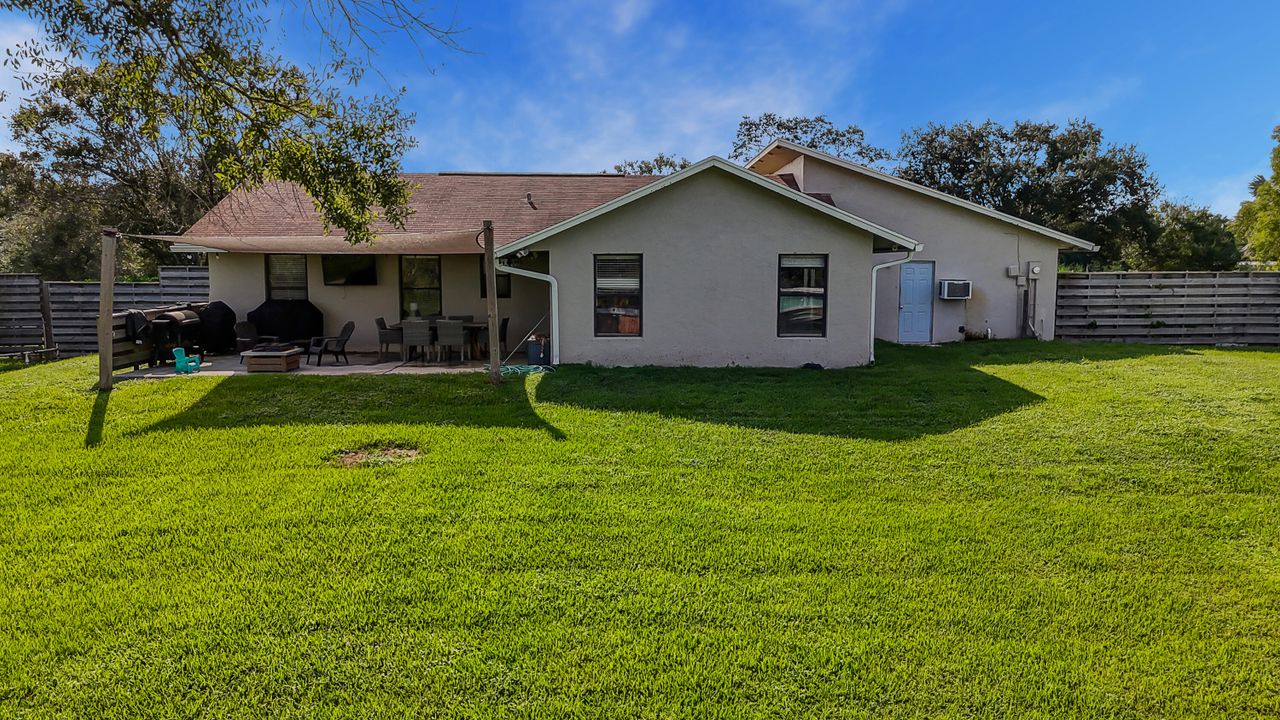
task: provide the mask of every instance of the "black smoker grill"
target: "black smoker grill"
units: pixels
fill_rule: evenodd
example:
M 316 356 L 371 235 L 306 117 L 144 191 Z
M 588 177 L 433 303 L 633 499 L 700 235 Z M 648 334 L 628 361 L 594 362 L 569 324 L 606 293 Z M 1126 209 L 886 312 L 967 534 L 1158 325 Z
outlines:
M 177 347 L 181 347 L 189 353 L 199 354 L 201 350 L 199 343 L 202 323 L 198 314 L 191 310 L 173 310 L 158 315 L 152 322 L 154 347 L 152 361 L 154 365 L 173 361 L 172 350 Z

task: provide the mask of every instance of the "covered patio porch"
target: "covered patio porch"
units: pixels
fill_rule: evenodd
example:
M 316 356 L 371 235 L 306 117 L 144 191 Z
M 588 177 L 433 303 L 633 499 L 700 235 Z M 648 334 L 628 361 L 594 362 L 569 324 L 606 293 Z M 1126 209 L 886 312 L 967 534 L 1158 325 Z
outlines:
M 258 332 L 293 342 L 303 340 L 302 334 L 337 336 L 350 321 L 355 324 L 346 348 L 350 352 L 376 352 L 383 348 L 399 356 L 400 346 L 386 347 L 389 334 L 379 324 L 393 328 L 412 319 L 456 319 L 466 323 L 471 356 L 475 358 L 484 334 L 475 326 L 486 321 L 488 288 L 483 275 L 483 253 L 472 234 L 446 234 L 392 233 L 369 245 L 354 246 L 339 237 L 188 237 L 173 246 L 175 251 L 207 253 L 209 268 L 209 300 L 226 303 L 241 321 L 256 322 Z M 505 329 L 503 356 L 523 354 L 523 344 L 530 336 L 550 334 L 550 285 L 536 278 L 500 271 L 495 279 L 499 327 Z M 312 305 L 322 319 L 306 333 L 280 331 L 255 318 L 254 312 L 273 303 L 301 303 Z M 527 253 L 511 265 L 537 273 L 546 273 L 549 263 L 546 253 Z

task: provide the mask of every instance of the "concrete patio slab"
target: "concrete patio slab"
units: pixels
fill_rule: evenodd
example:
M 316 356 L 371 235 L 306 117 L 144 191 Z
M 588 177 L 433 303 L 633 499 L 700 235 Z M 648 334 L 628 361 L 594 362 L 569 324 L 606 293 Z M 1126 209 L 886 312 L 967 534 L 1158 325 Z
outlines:
M 418 359 L 406 362 L 396 358 L 380 362 L 376 354 L 350 353 L 350 364 L 333 364 L 333 360 L 326 360 L 326 364 L 320 365 L 302 363 L 297 370 L 286 373 L 253 373 L 257 375 L 285 374 L 290 375 L 325 376 L 407 374 L 431 374 L 481 372 L 485 364 L 477 362 L 443 364 L 435 363 L 422 363 Z M 200 376 L 233 376 L 249 374 L 237 354 L 202 357 Z M 141 368 L 135 371 L 124 372 L 115 374 L 116 380 L 190 377 L 176 374 L 172 365 L 151 368 Z

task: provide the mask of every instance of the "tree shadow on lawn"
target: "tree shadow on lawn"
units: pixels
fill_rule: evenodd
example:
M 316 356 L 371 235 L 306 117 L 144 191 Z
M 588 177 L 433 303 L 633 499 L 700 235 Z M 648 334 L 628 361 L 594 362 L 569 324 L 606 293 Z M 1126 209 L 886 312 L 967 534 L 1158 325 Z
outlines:
M 543 430 L 559 441 L 565 434 L 539 416 L 532 407 L 522 382 L 508 382 L 494 389 L 481 374 L 425 376 L 403 375 L 302 377 L 288 376 L 228 376 L 186 409 L 142 429 L 137 434 L 168 430 L 225 428 L 252 426 L 391 424 L 413 424 L 476 427 L 504 427 Z M 174 382 L 167 379 L 135 382 Z
M 955 344 L 937 347 L 908 347 L 878 343 L 876 367 L 833 370 L 726 368 L 600 368 L 574 365 L 540 378 L 536 393 L 537 401 L 600 411 L 650 413 L 705 422 L 795 433 L 894 441 L 950 432 L 1044 400 L 1041 396 L 974 367 L 978 365 L 1000 365 L 1047 361 L 1115 360 L 1150 355 L 1176 354 L 1186 351 L 1156 346 L 1009 342 Z
M 106 421 L 106 416 L 111 394 L 111 390 L 97 390 L 89 421 L 84 444 L 85 448 L 91 448 L 101 444 Z

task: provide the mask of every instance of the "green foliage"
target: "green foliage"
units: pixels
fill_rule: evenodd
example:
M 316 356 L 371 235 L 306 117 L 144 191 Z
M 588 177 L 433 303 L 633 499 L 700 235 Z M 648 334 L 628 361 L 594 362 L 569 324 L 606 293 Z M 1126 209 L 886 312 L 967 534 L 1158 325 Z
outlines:
M 576 368 L 491 389 L 482 376 L 204 377 L 122 383 L 111 394 L 92 393 L 96 357 L 0 373 L 0 609 L 0 717 L 1039 717 L 1276 717 L 1280 708 L 1279 614 L 1280 436 L 1260 429 L 1280 427 L 1280 355 L 1274 352 L 996 341 L 935 348 L 882 346 L 877 367 L 844 371 Z M 375 447 L 417 448 L 413 462 L 335 466 L 335 451 Z
M 627 160 L 613 166 L 613 172 L 624 175 L 668 175 L 687 168 L 692 164 L 688 159 L 678 156 L 670 156 L 660 152 L 651 160 Z
M 1248 257 L 1254 261 L 1273 262 L 1280 261 L 1280 125 L 1273 129 L 1272 138 L 1278 143 L 1271 153 L 1270 163 L 1272 174 L 1270 178 L 1259 176 L 1250 185 L 1252 199 L 1242 204 L 1232 225 L 1233 230 L 1245 245 Z
M 742 163 L 751 160 L 772 142 L 779 139 L 787 140 L 837 157 L 870 165 L 874 165 L 893 157 L 888 151 L 866 142 L 864 132 L 853 124 L 841 129 L 834 125 L 823 115 L 812 117 L 784 117 L 771 113 L 765 113 L 757 117 L 744 116 L 741 120 L 728 158 Z
M 352 243 L 372 240 L 378 220 L 400 228 L 408 213 L 409 184 L 398 175 L 400 159 L 413 142 L 407 131 L 412 118 L 397 109 L 398 96 L 354 98 L 350 92 L 368 65 L 369 39 L 392 29 L 454 45 L 451 30 L 434 27 L 417 8 L 398 0 L 375 3 L 316 0 L 296 9 L 303 18 L 315 18 L 316 29 L 327 41 L 331 61 L 320 67 L 301 68 L 268 49 L 267 0 L 130 0 L 69 3 L 58 0 L 0 0 L 0 8 L 26 13 L 39 23 L 48 42 L 29 41 L 5 61 L 9 66 L 33 65 L 23 82 L 61 100 L 92 121 L 88 127 L 75 126 L 58 144 L 81 141 L 83 166 L 98 170 L 93 153 L 109 153 L 108 138 L 123 135 L 130 145 L 166 145 L 163 155 L 210 159 L 208 171 L 223 191 L 276 179 L 296 183 L 311 195 L 327 229 L 339 229 Z M 47 115 L 66 128 L 76 115 Z M 39 136 L 40 123 L 31 122 L 32 132 Z
M 42 202 L 26 208 L 22 212 L 0 220 L 0 272 L 35 273 L 52 280 L 84 280 L 97 279 L 99 264 L 100 223 L 98 214 L 89 206 L 78 202 L 60 203 L 56 202 Z M 127 259 L 122 265 L 129 267 Z
M 1133 253 L 1124 257 L 1125 265 L 1138 270 L 1231 270 L 1237 267 L 1242 258 L 1239 244 L 1229 228 L 1229 219 L 1204 207 L 1166 201 L 1160 204 L 1155 215 L 1160 231 L 1153 242 L 1144 247 L 1133 246 L 1125 249 Z
M 1019 121 L 1009 128 L 990 120 L 978 126 L 966 121 L 949 126 L 933 124 L 904 133 L 898 156 L 897 173 L 903 178 L 1100 245 L 1098 254 L 1080 259 L 1091 264 L 1115 265 L 1128 256 L 1140 256 L 1160 232 L 1151 209 L 1162 191 L 1145 158 L 1133 145 L 1104 145 L 1102 130 L 1086 120 L 1075 120 L 1060 128 L 1057 124 Z
M 124 109 L 116 106 L 110 86 L 117 82 L 118 68 L 102 65 L 92 71 L 72 66 L 23 101 L 9 119 L 14 137 L 25 149 L 21 156 L 4 155 L 3 167 L 28 179 L 14 188 L 0 216 L 0 268 L 15 271 L 39 272 L 50 280 L 97 278 L 97 249 L 101 226 L 111 226 L 132 234 L 178 234 L 184 231 L 225 194 L 215 175 L 216 155 L 190 155 L 188 146 L 164 135 L 152 137 L 136 132 L 135 122 L 117 122 Z M 154 274 L 156 265 L 175 261 L 165 242 L 134 238 L 120 246 L 120 271 L 125 274 Z
M 97 189 L 84 182 L 59 182 L 53 179 L 47 169 L 33 162 L 31 157 L 0 153 L 0 272 L 20 272 L 37 273 L 48 279 L 61 280 L 96 279 L 101 222 L 99 208 L 88 199 L 96 195 Z M 146 260 L 128 252 L 137 248 L 126 248 L 120 264 L 128 270 L 137 270 L 135 263 Z

